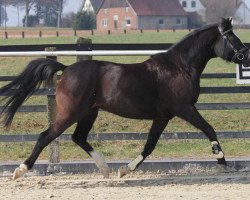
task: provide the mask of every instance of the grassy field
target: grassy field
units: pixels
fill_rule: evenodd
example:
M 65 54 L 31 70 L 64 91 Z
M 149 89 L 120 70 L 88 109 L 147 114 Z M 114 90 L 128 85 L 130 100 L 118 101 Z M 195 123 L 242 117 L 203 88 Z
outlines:
M 206 140 L 190 140 L 174 141 L 160 141 L 156 149 L 151 158 L 156 158 L 169 157 L 173 158 L 178 157 L 192 157 L 195 155 L 201 157 L 211 156 L 210 147 L 210 143 Z M 87 36 L 96 43 L 174 43 L 190 32 L 186 31 L 177 31 L 174 33 L 170 31 L 158 32 L 150 32 L 116 35 Z M 216 131 L 243 131 L 250 130 L 249 115 L 249 110 L 232 110 L 230 111 L 201 111 L 202 115 L 212 124 Z M 100 112 L 97 120 L 91 132 L 147 132 L 151 125 L 151 121 L 126 119 L 104 112 Z M 38 133 L 47 128 L 47 118 L 46 113 L 18 113 L 15 118 L 11 128 L 8 132 L 2 127 L 0 127 L 0 134 L 23 134 Z M 134 158 L 142 149 L 144 141 L 124 141 L 110 142 L 104 141 L 102 142 L 92 142 L 92 144 L 110 159 L 121 158 Z M 28 156 L 34 144 L 32 143 L 0 143 L 0 160 L 4 161 L 9 160 L 23 160 Z M 37 44 L 52 44 L 75 43 L 77 37 L 50 37 L 50 38 L 0 39 L 0 45 Z M 0 75 L 14 75 L 19 74 L 27 63 L 35 58 L 14 58 L 0 57 Z M 248 156 L 250 152 L 250 140 L 222 140 L 222 144 L 228 156 Z M 250 98 L 249 94 L 218 94 L 214 95 L 201 95 L 198 102 L 249 102 Z M 88 156 L 81 151 L 80 148 L 69 142 L 63 142 L 61 145 L 61 154 L 62 160 L 87 158 Z M 208 64 L 204 73 L 216 73 L 235 72 L 235 65 L 225 62 L 220 59 L 213 59 Z M 182 131 L 197 131 L 197 130 L 179 118 L 175 118 L 170 123 L 165 131 L 173 132 Z M 113 62 L 129 63 L 140 62 L 148 58 L 144 56 L 133 56 L 127 57 L 109 56 L 107 57 L 95 57 L 93 59 L 115 61 Z M 236 86 L 235 79 L 205 79 L 201 81 L 201 86 Z M 250 31 L 246 30 L 237 30 L 235 33 L 245 42 L 250 42 Z M 46 104 L 46 97 L 31 97 L 25 104 Z M 59 61 L 68 65 L 76 61 L 75 57 L 59 57 Z M 39 159 L 47 159 L 47 151 L 44 152 Z M 65 131 L 69 133 L 74 130 L 74 126 Z

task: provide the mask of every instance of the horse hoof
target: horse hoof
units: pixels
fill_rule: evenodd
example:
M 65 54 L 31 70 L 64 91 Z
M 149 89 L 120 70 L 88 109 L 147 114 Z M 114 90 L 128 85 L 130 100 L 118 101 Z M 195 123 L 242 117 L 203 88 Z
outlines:
M 110 171 L 108 167 L 108 166 L 101 168 L 100 171 L 104 177 L 105 178 L 109 179 L 107 178 L 109 178 Z
M 126 164 L 125 166 L 121 166 L 118 170 L 118 177 L 121 178 L 127 174 L 130 173 L 130 170 L 128 166 Z
M 12 179 L 15 180 L 18 178 L 22 177 L 24 174 L 28 172 L 28 169 L 26 165 L 25 164 L 21 164 L 18 168 L 15 169 Z

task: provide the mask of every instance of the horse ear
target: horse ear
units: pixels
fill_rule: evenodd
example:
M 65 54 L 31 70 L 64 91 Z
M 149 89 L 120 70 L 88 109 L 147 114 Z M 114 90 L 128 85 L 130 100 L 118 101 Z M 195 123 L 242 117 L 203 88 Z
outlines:
M 223 29 L 227 29 L 232 28 L 232 22 L 233 18 L 231 16 L 230 18 L 226 18 L 225 20 L 225 18 L 221 18 L 221 22 L 220 27 Z
M 231 24 L 232 26 L 233 24 L 233 17 L 231 17 L 230 16 L 229 21 Z
M 227 19 L 226 19 L 222 17 L 221 20 L 221 22 L 219 26 L 221 29 L 224 29 L 226 26 Z

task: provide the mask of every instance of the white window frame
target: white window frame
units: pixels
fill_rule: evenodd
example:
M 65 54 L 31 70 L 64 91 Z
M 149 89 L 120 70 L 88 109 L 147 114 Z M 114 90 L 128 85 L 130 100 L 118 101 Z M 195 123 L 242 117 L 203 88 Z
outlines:
M 196 1 L 192 0 L 191 3 L 191 8 L 196 8 Z M 193 5 L 194 2 L 194 7 Z
M 163 20 L 162 18 L 158 20 L 158 24 L 161 26 L 165 24 L 164 18 Z M 162 21 L 162 23 L 159 22 Z
M 126 18 L 125 21 L 126 26 L 131 26 L 131 18 Z M 129 19 L 130 24 L 126 23 L 128 22 Z
M 183 1 L 182 2 L 182 7 L 187 8 L 187 1 Z M 185 2 L 185 6 L 184 7 L 184 2 Z
M 182 25 L 182 19 L 178 18 L 176 20 L 176 25 Z M 180 23 L 178 23 L 179 20 Z
M 108 21 L 105 17 L 104 19 L 102 19 L 101 23 L 102 27 L 107 27 L 108 25 Z

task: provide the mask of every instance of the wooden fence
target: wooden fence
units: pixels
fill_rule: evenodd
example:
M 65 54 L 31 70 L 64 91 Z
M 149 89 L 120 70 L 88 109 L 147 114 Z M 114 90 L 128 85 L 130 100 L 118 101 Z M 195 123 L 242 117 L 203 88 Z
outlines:
M 81 51 L 104 50 L 166 50 L 173 44 L 91 44 L 91 42 L 82 41 L 77 44 L 46 45 L 24 45 L 4 46 L 0 46 L 0 52 L 27 51 L 44 51 L 47 47 L 51 47 L 58 51 L 69 50 Z M 100 133 L 102 134 L 92 133 L 89 137 L 90 140 L 137 140 L 146 139 L 147 134 L 141 133 Z M 250 102 L 238 102 L 236 103 L 199 103 L 196 105 L 199 110 L 241 110 L 250 109 Z M 246 86 L 228 87 L 201 87 L 201 94 L 237 94 L 250 93 L 250 86 L 244 85 Z M 18 134 L 16 135 L 0 135 L 0 142 L 13 142 L 36 141 L 38 137 L 38 134 Z M 176 133 L 163 133 L 161 138 L 166 139 L 202 139 L 206 137 L 204 135 L 196 132 L 180 132 Z M 233 131 L 218 132 L 218 138 L 250 138 L 250 130 L 246 130 L 241 132 L 231 132 Z M 21 107 L 17 112 L 48 112 L 47 108 L 51 105 L 27 105 Z M 201 78 L 206 79 L 236 79 L 236 73 L 216 73 L 214 74 L 203 74 Z M 49 88 L 51 89 L 37 90 L 33 95 L 38 95 L 47 96 L 49 99 L 54 96 L 55 88 Z M 0 76 L 0 81 L 10 81 L 15 78 L 12 76 Z M 59 137 L 59 140 L 71 140 L 70 135 L 66 134 Z M 249 47 L 250 47 L 250 44 L 245 44 Z M 48 100 L 48 104 L 52 101 Z M 0 96 L 5 95 L 0 93 Z M 87 59 L 81 57 L 80 59 Z
M 135 30 L 123 29 L 125 30 L 100 30 L 102 31 L 96 30 L 81 30 L 61 29 L 50 29 L 46 30 L 32 29 L 28 30 L 16 29 L 11 29 L 7 30 L 0 30 L 0 38 L 8 39 L 11 38 L 37 38 L 58 37 L 70 37 L 77 36 L 104 35 L 109 35 L 122 34 L 137 33 L 141 33 L 141 34 L 149 32 L 165 32 L 169 31 L 173 32 L 180 31 L 187 31 L 187 29 L 165 29 L 145 30 L 141 29 Z M 188 29 L 189 32 L 192 29 Z

